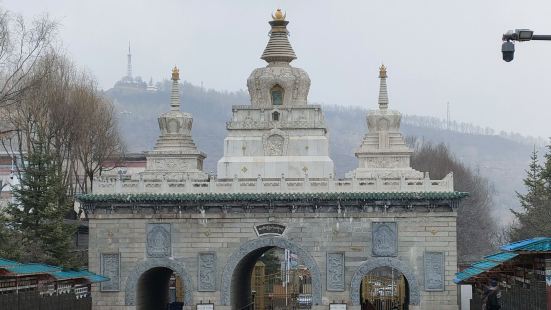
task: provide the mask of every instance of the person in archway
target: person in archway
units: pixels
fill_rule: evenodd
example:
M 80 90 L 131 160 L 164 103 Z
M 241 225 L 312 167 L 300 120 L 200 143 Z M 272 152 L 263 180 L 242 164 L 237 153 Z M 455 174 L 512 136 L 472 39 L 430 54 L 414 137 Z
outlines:
M 491 279 L 489 284 L 490 285 L 485 288 L 483 302 L 483 310 L 500 310 L 501 308 L 501 292 L 496 279 Z

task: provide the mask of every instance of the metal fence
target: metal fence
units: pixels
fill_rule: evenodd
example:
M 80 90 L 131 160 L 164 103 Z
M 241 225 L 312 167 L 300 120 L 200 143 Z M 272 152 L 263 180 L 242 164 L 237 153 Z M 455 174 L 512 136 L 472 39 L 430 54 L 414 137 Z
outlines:
M 24 292 L 0 294 L 0 309 L 5 310 L 92 310 L 92 300 L 90 295 L 83 297 L 77 297 L 73 292 L 60 294 L 48 295 L 42 295 L 35 291 L 22 291 Z
M 307 309 L 312 308 L 312 286 L 310 274 L 308 270 L 289 270 L 285 272 L 268 275 L 253 275 L 252 280 L 252 288 L 254 291 L 252 298 L 254 305 L 251 305 L 250 309 L 261 310 Z
M 515 310 L 519 309 L 542 310 L 548 309 L 547 306 L 545 281 L 532 278 L 524 283 L 520 282 L 514 282 L 505 286 L 500 283 L 500 289 L 501 295 L 500 302 L 502 310 Z M 471 302 L 471 309 L 482 309 L 483 297 L 483 290 L 475 288 Z

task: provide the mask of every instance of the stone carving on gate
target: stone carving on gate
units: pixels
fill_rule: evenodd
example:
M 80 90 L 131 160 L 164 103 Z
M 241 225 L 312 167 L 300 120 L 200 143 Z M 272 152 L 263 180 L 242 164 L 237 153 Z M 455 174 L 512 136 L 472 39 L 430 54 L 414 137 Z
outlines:
M 101 274 L 109 278 L 109 281 L 102 282 L 100 287 L 101 291 L 120 291 L 120 253 L 101 253 Z
M 398 246 L 397 237 L 397 226 L 396 222 L 372 222 L 372 252 L 373 256 L 397 256 L 397 244 Z
M 213 252 L 206 252 L 198 254 L 198 291 L 216 291 L 217 265 L 216 254 Z
M 344 252 L 336 252 L 334 253 L 327 253 L 327 263 L 326 267 L 327 283 L 327 291 L 345 291 L 345 274 L 344 270 L 345 264 Z
M 147 246 L 147 257 L 167 257 L 171 256 L 171 231 L 170 224 L 166 223 L 157 223 L 153 224 L 147 224 L 147 241 L 146 239 Z
M 444 252 L 424 252 L 424 282 L 426 291 L 444 291 Z

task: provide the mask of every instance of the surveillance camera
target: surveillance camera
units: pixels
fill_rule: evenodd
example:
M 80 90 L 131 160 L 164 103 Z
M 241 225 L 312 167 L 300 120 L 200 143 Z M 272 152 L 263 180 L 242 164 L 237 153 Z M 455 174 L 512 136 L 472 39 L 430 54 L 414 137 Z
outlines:
M 502 44 L 502 48 L 503 60 L 507 62 L 513 61 L 515 49 L 514 44 L 515 43 L 508 41 L 507 41 Z

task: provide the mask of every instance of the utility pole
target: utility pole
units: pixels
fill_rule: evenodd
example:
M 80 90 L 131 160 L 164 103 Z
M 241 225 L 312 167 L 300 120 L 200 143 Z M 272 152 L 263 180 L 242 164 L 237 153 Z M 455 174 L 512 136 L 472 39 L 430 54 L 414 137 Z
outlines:
M 447 111 L 446 116 L 447 114 L 446 118 L 447 130 L 450 130 L 450 104 L 448 100 L 447 105 Z

